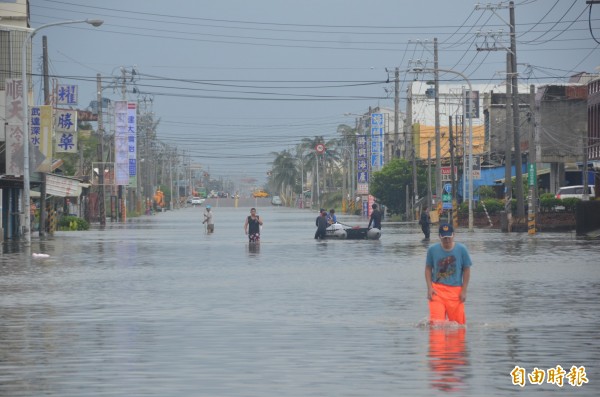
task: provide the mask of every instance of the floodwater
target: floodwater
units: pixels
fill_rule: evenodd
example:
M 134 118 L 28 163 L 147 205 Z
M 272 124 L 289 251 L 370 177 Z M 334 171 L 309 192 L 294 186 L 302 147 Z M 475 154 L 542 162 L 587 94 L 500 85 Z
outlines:
M 314 241 L 314 212 L 282 208 L 258 208 L 264 223 L 260 248 L 249 247 L 242 227 L 249 208 L 214 208 L 215 234 L 207 235 L 201 223 L 204 207 L 181 209 L 84 232 L 59 232 L 44 242 L 34 238 L 30 252 L 19 246 L 4 245 L 0 260 L 0 396 L 278 396 L 516 396 L 598 396 L 600 392 L 600 242 L 579 239 L 568 233 L 536 235 L 458 230 L 456 240 L 467 244 L 474 262 L 467 303 L 467 328 L 430 329 L 425 325 L 428 312 L 424 278 L 425 244 L 417 225 L 385 224 L 381 241 Z M 539 369 L 546 376 L 541 384 L 513 385 L 515 366 L 527 376 Z M 576 377 L 564 377 L 563 387 L 546 380 L 559 366 Z M 366 223 L 364 219 L 340 216 L 339 221 L 353 225 Z M 33 253 L 49 254 L 47 259 L 32 258 Z

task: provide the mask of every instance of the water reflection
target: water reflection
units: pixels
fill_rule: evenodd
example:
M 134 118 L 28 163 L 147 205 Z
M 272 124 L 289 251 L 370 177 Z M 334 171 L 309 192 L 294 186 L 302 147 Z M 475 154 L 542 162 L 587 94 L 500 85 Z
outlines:
M 466 329 L 462 327 L 432 327 L 429 331 L 429 348 L 428 361 L 431 372 L 430 385 L 434 388 L 446 392 L 459 392 L 464 389 L 465 383 L 466 371 L 469 363 L 466 353 L 466 344 L 465 339 Z
M 248 242 L 248 251 L 250 254 L 254 254 L 253 256 L 260 253 L 260 243 L 254 243 L 250 242 L 249 244 Z

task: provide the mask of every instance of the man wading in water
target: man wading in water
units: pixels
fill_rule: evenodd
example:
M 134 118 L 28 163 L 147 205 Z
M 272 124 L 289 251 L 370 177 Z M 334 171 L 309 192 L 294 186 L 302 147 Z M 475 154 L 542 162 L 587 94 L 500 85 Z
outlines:
M 245 234 L 248 235 L 250 243 L 260 243 L 260 226 L 264 225 L 260 217 L 256 213 L 256 209 L 251 207 L 250 213 L 251 215 L 247 217 L 244 226 Z

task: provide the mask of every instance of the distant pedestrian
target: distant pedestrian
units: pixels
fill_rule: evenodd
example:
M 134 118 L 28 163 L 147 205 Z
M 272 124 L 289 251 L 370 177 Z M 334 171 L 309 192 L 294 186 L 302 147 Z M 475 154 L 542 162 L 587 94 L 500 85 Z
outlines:
M 429 300 L 430 322 L 454 321 L 460 324 L 466 324 L 466 319 L 464 309 L 470 277 L 472 262 L 467 248 L 462 244 L 454 242 L 454 228 L 449 224 L 445 223 L 439 226 L 439 235 L 441 242 L 431 245 L 427 251 L 425 273 L 425 277 L 427 288 L 427 298 Z
M 381 222 L 382 214 L 379 210 L 377 204 L 372 204 L 372 210 L 369 223 L 368 226 L 369 230 L 371 227 L 372 224 L 374 228 L 382 230 L 381 229 Z
M 419 223 L 424 234 L 425 240 L 429 240 L 430 238 L 430 231 L 431 219 L 429 213 L 428 207 L 425 207 L 422 212 L 420 218 Z
M 326 230 L 328 226 L 327 216 L 327 212 L 325 209 L 321 209 L 319 215 L 316 219 L 316 222 L 317 230 L 314 237 L 316 239 L 324 239 L 326 236 Z
M 256 208 L 251 208 L 250 212 L 250 216 L 247 217 L 244 226 L 245 233 L 248 235 L 250 243 L 260 243 L 260 227 L 264 224 L 260 218 L 256 213 Z
M 204 219 L 203 224 L 207 224 L 206 229 L 207 233 L 213 233 L 214 231 L 213 213 L 211 211 L 211 206 L 207 204 L 204 214 Z
M 330 209 L 329 214 L 327 214 L 327 221 L 329 225 L 337 223 L 337 218 L 335 214 L 335 210 L 334 209 Z

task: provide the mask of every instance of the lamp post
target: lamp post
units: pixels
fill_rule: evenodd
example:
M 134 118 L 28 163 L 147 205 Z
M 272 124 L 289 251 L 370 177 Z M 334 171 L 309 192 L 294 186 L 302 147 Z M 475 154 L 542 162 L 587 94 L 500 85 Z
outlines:
M 23 103 L 23 132 L 24 136 L 23 143 L 23 186 L 24 194 L 23 198 L 24 220 L 24 229 L 25 245 L 28 246 L 31 244 L 31 234 L 30 225 L 31 221 L 30 210 L 30 186 L 29 163 L 29 117 L 28 98 L 27 65 L 27 44 L 39 30 L 49 27 L 61 25 L 80 23 L 88 23 L 95 27 L 101 26 L 104 20 L 90 19 L 85 20 L 65 21 L 46 24 L 31 30 L 23 42 L 21 47 L 22 69 Z
M 469 183 L 468 188 L 468 230 L 473 232 L 473 177 L 472 173 L 473 155 L 473 145 L 472 108 L 472 96 L 473 94 L 472 85 L 469 79 L 463 74 L 457 71 L 448 69 L 434 68 L 414 68 L 413 72 L 443 72 L 452 73 L 461 76 L 467 83 L 469 87 L 469 109 L 471 114 L 469 116 L 469 140 L 468 163 L 468 168 L 467 175 Z M 439 174 L 437 178 L 440 178 Z

